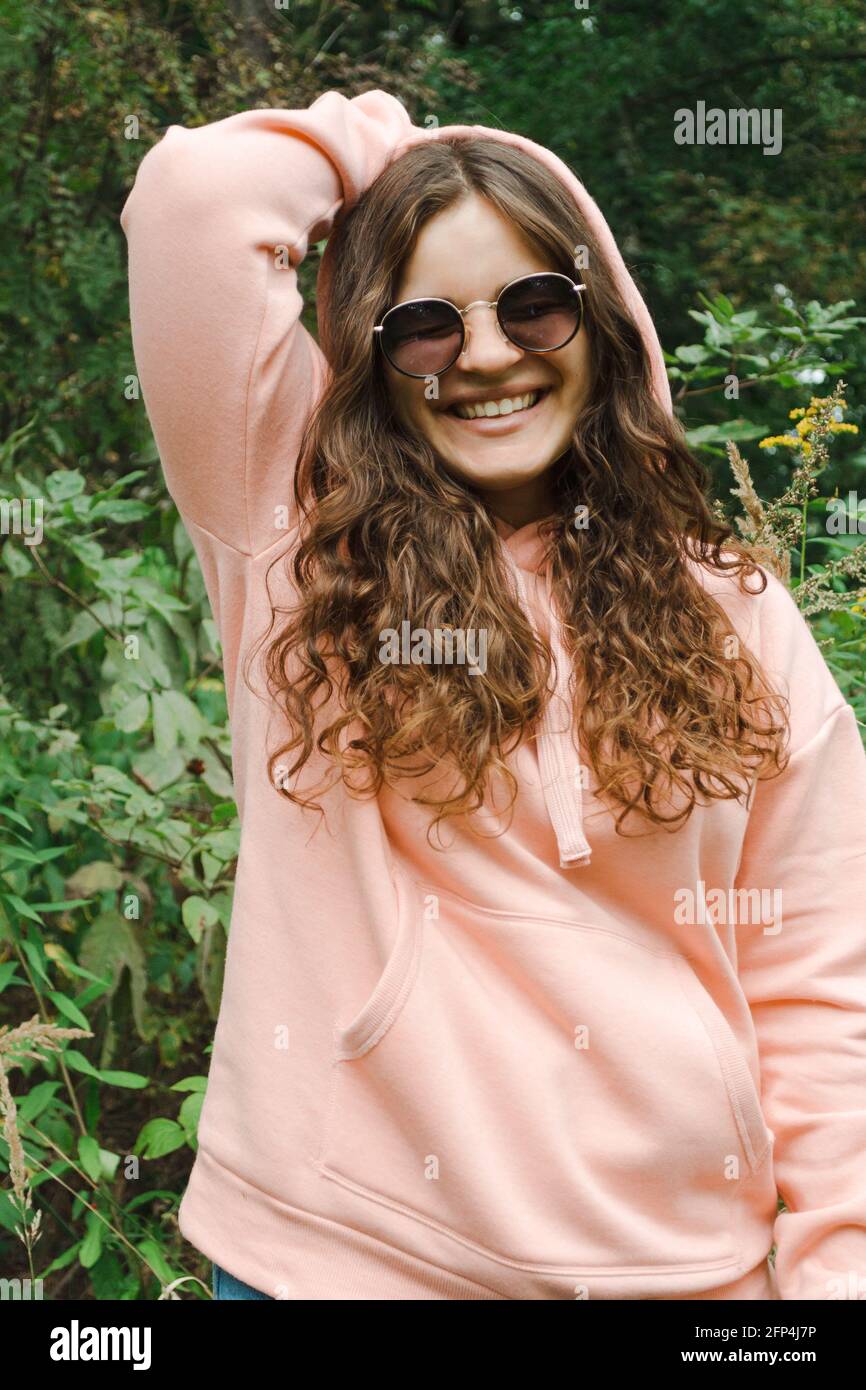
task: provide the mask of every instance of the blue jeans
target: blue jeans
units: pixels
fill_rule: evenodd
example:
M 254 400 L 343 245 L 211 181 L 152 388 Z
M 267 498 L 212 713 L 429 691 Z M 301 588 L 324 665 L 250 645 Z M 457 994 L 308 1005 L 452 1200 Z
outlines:
M 271 1296 L 244 1283 L 217 1265 L 213 1263 L 213 1295 L 215 1300 L 263 1300 L 274 1301 Z

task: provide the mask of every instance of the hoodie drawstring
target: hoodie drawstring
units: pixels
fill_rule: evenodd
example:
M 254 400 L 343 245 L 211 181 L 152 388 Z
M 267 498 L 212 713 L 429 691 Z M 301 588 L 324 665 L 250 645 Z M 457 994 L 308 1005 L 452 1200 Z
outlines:
M 590 865 L 591 847 L 584 833 L 582 807 L 582 768 L 574 737 L 574 725 L 569 686 L 571 663 L 565 651 L 558 630 L 558 619 L 551 606 L 550 645 L 555 664 L 556 680 L 554 693 L 548 700 L 541 716 L 537 744 L 542 786 L 547 812 L 556 836 L 561 868 Z M 524 578 L 507 545 L 502 546 L 514 574 L 523 607 L 532 626 L 537 631 Z M 557 724 L 556 709 L 560 716 Z

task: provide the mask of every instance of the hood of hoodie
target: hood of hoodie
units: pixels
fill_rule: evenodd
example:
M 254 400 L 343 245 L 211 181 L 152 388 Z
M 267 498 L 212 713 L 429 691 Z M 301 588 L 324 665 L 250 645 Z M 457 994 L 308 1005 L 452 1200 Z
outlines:
M 554 661 L 555 684 L 539 723 L 536 746 L 545 805 L 557 840 L 561 868 L 585 866 L 591 862 L 591 850 L 583 826 L 583 791 L 588 783 L 575 739 L 571 665 L 561 641 L 560 626 L 547 578 L 540 570 L 545 548 L 535 521 L 517 529 L 495 518 L 504 557 L 512 573 L 518 598 L 535 630 L 548 642 Z M 622 297 L 640 331 L 650 358 L 653 392 L 666 413 L 673 414 L 672 399 L 661 346 L 651 315 L 601 210 L 576 175 L 554 152 L 515 132 L 475 125 L 453 125 L 429 128 L 413 127 L 411 133 L 393 148 L 390 163 L 419 143 L 434 140 L 490 138 L 515 146 L 536 159 L 561 181 L 596 239 L 608 263 Z M 317 310 L 320 341 L 327 354 L 330 291 L 334 259 L 334 241 L 328 240 L 317 276 Z

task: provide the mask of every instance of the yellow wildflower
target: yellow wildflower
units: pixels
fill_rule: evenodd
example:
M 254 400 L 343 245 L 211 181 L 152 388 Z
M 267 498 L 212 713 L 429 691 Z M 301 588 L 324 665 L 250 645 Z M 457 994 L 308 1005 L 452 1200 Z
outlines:
M 819 423 L 817 416 L 821 409 L 833 404 L 835 413 L 847 408 L 847 402 L 843 399 L 836 400 L 831 396 L 824 397 L 812 396 L 808 407 L 794 407 L 788 413 L 791 420 L 798 421 L 793 430 L 789 434 L 769 436 L 759 441 L 758 448 L 773 448 L 780 447 L 792 449 L 800 448 L 805 458 L 810 456 L 814 450 L 807 437 L 818 429 Z M 858 426 L 835 419 L 827 422 L 826 428 L 833 433 L 859 433 Z
M 771 436 L 759 441 L 758 448 L 784 447 L 793 448 L 799 447 L 801 442 L 799 436 L 793 434 L 783 435 Z

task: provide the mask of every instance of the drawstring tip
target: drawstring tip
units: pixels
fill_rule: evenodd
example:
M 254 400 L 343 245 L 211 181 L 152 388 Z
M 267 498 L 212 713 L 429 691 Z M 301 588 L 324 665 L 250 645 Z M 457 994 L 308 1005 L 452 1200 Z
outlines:
M 560 858 L 560 867 L 565 869 L 576 867 L 588 867 L 591 862 L 591 853 L 588 849 L 568 855 L 562 855 Z

